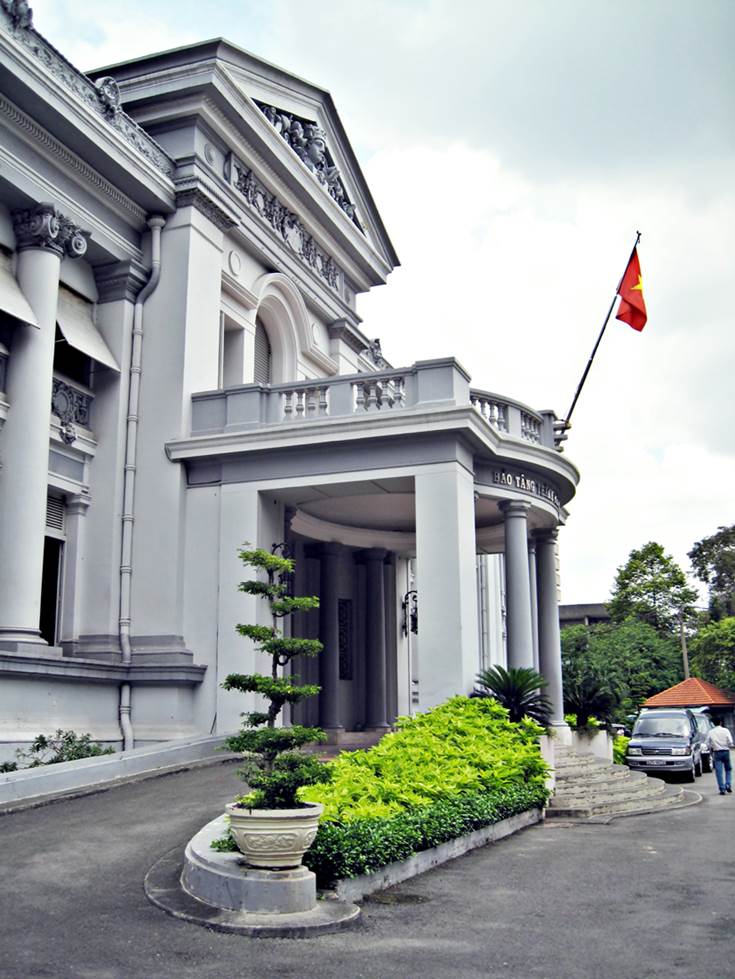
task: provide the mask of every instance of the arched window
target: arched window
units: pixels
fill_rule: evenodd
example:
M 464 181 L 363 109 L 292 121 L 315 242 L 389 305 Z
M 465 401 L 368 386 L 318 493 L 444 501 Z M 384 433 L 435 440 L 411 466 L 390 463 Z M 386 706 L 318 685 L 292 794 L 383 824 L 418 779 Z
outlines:
M 270 342 L 265 328 L 261 322 L 257 319 L 256 324 L 254 351 L 254 383 L 270 384 L 272 379 L 272 354 Z

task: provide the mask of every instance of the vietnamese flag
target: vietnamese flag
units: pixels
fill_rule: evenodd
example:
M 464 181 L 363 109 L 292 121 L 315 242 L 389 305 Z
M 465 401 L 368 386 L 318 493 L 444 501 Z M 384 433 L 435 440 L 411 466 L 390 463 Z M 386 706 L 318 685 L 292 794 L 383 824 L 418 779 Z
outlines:
M 644 299 L 640 266 L 636 247 L 634 249 L 617 291 L 621 301 L 615 318 L 628 324 L 637 331 L 642 331 L 647 321 L 647 313 Z

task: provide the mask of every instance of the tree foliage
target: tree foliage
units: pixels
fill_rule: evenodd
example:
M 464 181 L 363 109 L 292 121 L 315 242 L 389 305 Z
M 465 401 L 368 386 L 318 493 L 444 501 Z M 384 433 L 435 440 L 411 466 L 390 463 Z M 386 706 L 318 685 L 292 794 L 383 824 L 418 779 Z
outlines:
M 731 616 L 711 623 L 704 626 L 693 639 L 690 646 L 692 673 L 727 691 L 735 692 L 735 617 Z
M 695 590 L 688 585 L 685 573 L 657 542 L 649 542 L 639 549 L 632 550 L 626 563 L 617 570 L 611 599 L 608 605 L 613 623 L 621 623 L 630 618 L 638 619 L 651 625 L 660 634 L 674 634 L 682 615 L 685 619 L 692 614 L 697 595 Z
M 567 627 L 561 631 L 565 710 L 580 713 L 570 705 L 578 700 L 581 693 L 592 693 L 592 685 L 582 682 L 586 680 L 594 681 L 599 688 L 617 695 L 618 702 L 611 710 L 611 719 L 623 722 L 628 714 L 635 713 L 646 698 L 671 686 L 683 679 L 682 665 L 678 642 L 674 637 L 660 635 L 652 625 L 635 619 L 629 619 L 621 623 L 602 623 L 589 627 L 581 625 Z M 594 709 L 589 712 L 605 720 L 605 716 Z
M 228 749 L 246 753 L 246 761 L 239 773 L 253 790 L 240 801 L 251 808 L 289 808 L 300 805 L 295 795 L 299 787 L 324 781 L 330 778 L 327 769 L 312 756 L 305 755 L 298 750 L 303 745 L 326 740 L 322 729 L 300 726 L 276 727 L 276 722 L 285 704 L 294 705 L 319 692 L 318 685 L 299 684 L 296 674 L 283 675 L 278 672 L 298 656 L 315 656 L 323 649 L 322 644 L 315 640 L 283 636 L 277 621 L 295 612 L 317 608 L 320 600 L 314 596 L 293 597 L 288 594 L 288 579 L 295 567 L 291 559 L 260 549 L 239 551 L 239 555 L 244 565 L 258 568 L 267 580 L 251 579 L 240 583 L 239 590 L 269 602 L 272 626 L 245 624 L 236 626 L 239 634 L 254 641 L 257 650 L 271 658 L 271 674 L 229 674 L 222 685 L 225 689 L 258 694 L 266 700 L 265 709 L 245 713 L 243 730 L 226 741 Z
M 735 615 L 735 525 L 728 527 L 720 526 L 716 533 L 696 542 L 688 554 L 696 576 L 709 587 L 709 615 L 716 620 Z

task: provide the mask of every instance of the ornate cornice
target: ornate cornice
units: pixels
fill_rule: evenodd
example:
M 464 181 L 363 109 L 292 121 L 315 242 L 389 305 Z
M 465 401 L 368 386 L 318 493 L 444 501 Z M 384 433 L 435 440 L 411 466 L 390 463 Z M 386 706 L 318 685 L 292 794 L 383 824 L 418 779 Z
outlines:
M 319 275 L 334 291 L 339 292 L 339 285 L 342 275 L 336 263 L 316 242 L 295 214 L 262 184 L 250 169 L 231 153 L 227 161 L 226 171 L 232 184 L 252 210 L 279 236 L 302 261 Z
M 86 183 L 90 184 L 111 201 L 126 211 L 136 224 L 144 224 L 146 217 L 146 211 L 138 206 L 104 178 L 79 157 L 71 152 L 15 105 L 0 94 L 0 114 L 16 127 L 30 140 L 37 144 L 51 156 L 55 157 L 64 167 L 77 173 Z
M 30 248 L 50 250 L 60 257 L 81 258 L 86 252 L 89 233 L 82 230 L 57 210 L 52 203 L 39 203 L 34 208 L 14 210 L 12 215 L 18 251 Z
M 220 230 L 225 232 L 236 226 L 237 222 L 228 214 L 206 193 L 199 187 L 177 190 L 175 199 L 177 209 L 188 206 L 192 206 L 210 220 Z
M 343 342 L 355 353 L 362 353 L 365 349 L 365 338 L 345 319 L 338 319 L 327 326 L 328 334 L 331 340 L 339 340 Z
M 25 0 L 0 0 L 0 24 L 31 54 L 36 58 L 55 80 L 82 102 L 86 107 L 107 121 L 124 140 L 165 176 L 172 177 L 175 170 L 175 164 L 158 144 L 131 118 L 120 107 L 119 91 L 113 78 L 105 77 L 96 84 L 76 68 L 40 34 L 32 27 L 32 11 Z

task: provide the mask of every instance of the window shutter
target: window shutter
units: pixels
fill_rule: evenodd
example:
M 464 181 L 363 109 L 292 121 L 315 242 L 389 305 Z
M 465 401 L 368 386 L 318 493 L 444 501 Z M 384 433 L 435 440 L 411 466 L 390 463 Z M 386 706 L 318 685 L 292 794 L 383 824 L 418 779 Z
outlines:
M 63 500 L 56 497 L 47 497 L 46 522 L 46 528 L 62 533 L 64 529 L 65 505 Z
M 271 380 L 272 356 L 270 343 L 265 329 L 260 322 L 256 322 L 256 326 L 254 352 L 254 383 L 270 384 Z

